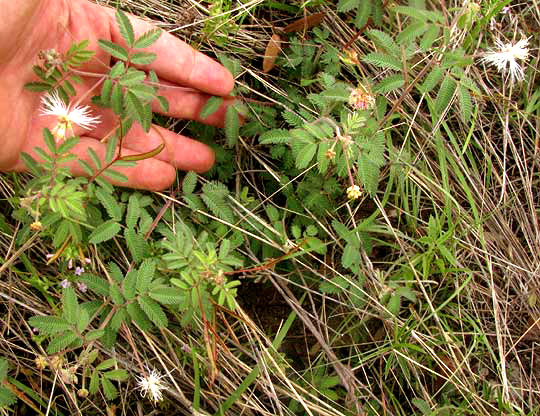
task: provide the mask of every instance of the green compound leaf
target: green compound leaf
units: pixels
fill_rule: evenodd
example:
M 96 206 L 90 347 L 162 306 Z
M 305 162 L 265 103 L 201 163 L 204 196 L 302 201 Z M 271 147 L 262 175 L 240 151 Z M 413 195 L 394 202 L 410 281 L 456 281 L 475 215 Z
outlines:
M 417 88 L 421 93 L 425 94 L 431 91 L 440 81 L 444 77 L 445 70 L 439 67 L 436 67 L 427 75 L 422 85 Z
M 36 92 L 40 92 L 47 91 L 51 88 L 51 84 L 44 82 L 29 82 L 24 85 L 24 87 L 30 91 Z
M 132 194 L 129 199 L 128 204 L 126 216 L 126 228 L 134 229 L 139 218 L 141 214 L 141 208 L 139 203 L 139 199 L 137 194 Z
M 204 185 L 202 198 L 204 202 L 214 215 L 226 221 L 230 222 L 234 222 L 234 215 L 227 201 L 227 197 L 229 193 L 228 189 L 220 183 L 216 182 L 209 182 Z
M 133 258 L 136 262 L 140 262 L 144 256 L 145 248 L 145 243 L 144 236 L 138 233 L 132 228 L 126 228 L 124 232 L 124 236 L 126 240 L 126 243 L 131 254 Z
M 113 57 L 125 61 L 127 61 L 129 57 L 129 54 L 127 50 L 121 46 L 114 43 L 110 41 L 99 39 L 98 42 L 99 46 L 107 53 Z
M 9 366 L 7 360 L 4 358 L 0 358 L 0 384 L 7 378 L 8 366 Z
M 135 270 L 130 270 L 126 275 L 124 280 L 123 283 L 123 292 L 126 299 L 131 300 L 135 298 L 136 292 L 136 286 L 138 274 L 139 273 Z
M 288 130 L 282 129 L 275 129 L 264 132 L 259 138 L 259 144 L 278 144 L 289 143 L 291 139 L 291 134 Z
M 111 79 L 106 79 L 103 84 L 102 90 L 100 98 L 101 99 L 101 103 L 106 106 L 110 106 L 111 104 L 111 96 L 112 92 L 113 84 Z
M 435 11 L 429 11 L 424 9 L 420 9 L 415 7 L 403 6 L 393 6 L 392 10 L 398 13 L 408 16 L 412 18 L 421 20 L 425 22 L 429 21 L 437 23 L 443 24 L 445 18 L 443 14 L 439 12 Z
M 133 27 L 127 15 L 121 10 L 116 10 L 116 20 L 122 37 L 126 42 L 129 47 L 133 47 L 135 41 L 135 37 Z
M 227 144 L 230 148 L 234 146 L 238 140 L 240 124 L 240 119 L 239 114 L 236 108 L 232 105 L 229 105 L 226 112 L 225 123 L 225 133 L 227 140 Z
M 52 354 L 56 353 L 66 348 L 77 341 L 81 341 L 78 335 L 71 331 L 67 331 L 67 332 L 52 339 L 47 348 L 47 353 Z
M 112 370 L 107 372 L 103 374 L 107 379 L 117 381 L 126 381 L 129 376 L 128 372 L 126 370 L 122 369 L 115 369 L 117 370 Z
M 411 43 L 415 41 L 417 37 L 421 36 L 429 27 L 425 22 L 417 21 L 410 24 L 404 29 L 399 33 L 396 39 L 400 45 L 408 46 Z
M 103 390 L 103 392 L 108 400 L 113 400 L 118 396 L 118 392 L 116 388 L 112 382 L 106 378 L 105 377 L 101 377 L 101 383 Z
M 96 188 L 95 194 L 98 199 L 106 210 L 110 217 L 116 221 L 120 221 L 122 217 L 122 209 L 120 205 L 116 199 L 112 195 L 102 188 Z
M 111 368 L 116 365 L 116 361 L 113 357 L 102 362 L 98 365 L 96 366 L 96 370 L 101 371 L 107 370 L 107 369 Z
M 150 260 L 147 260 L 143 262 L 138 271 L 136 286 L 138 294 L 143 294 L 147 292 L 150 286 L 150 284 L 154 278 L 155 270 L 156 266 L 154 262 Z
M 380 68 L 386 69 L 390 69 L 398 71 L 401 71 L 401 62 L 396 58 L 387 54 L 381 53 L 372 52 L 363 57 L 362 61 L 373 65 Z
M 160 305 L 154 300 L 147 296 L 142 296 L 138 298 L 138 303 L 141 308 L 148 317 L 158 328 L 162 328 L 167 326 L 168 322 L 167 318 Z
M 86 310 L 82 308 L 78 308 L 77 322 L 76 323 L 78 333 L 81 333 L 85 331 L 90 323 L 90 316 Z
M 447 75 L 443 81 L 440 88 L 436 98 L 435 105 L 435 110 L 438 115 L 442 114 L 446 109 L 449 105 L 454 95 L 456 88 L 456 83 L 450 75 Z
M 119 78 L 118 82 L 123 86 L 131 86 L 141 84 L 145 80 L 146 76 L 145 72 L 133 68 L 129 68 L 126 73 Z
M 72 328 L 72 325 L 62 318 L 54 316 L 34 316 L 29 319 L 29 323 L 31 327 L 36 328 L 46 335 L 54 334 L 66 331 Z
M 110 179 L 120 182 L 127 182 L 129 179 L 126 175 L 113 169 L 109 168 L 103 172 L 103 175 Z
M 79 310 L 79 306 L 77 301 L 77 297 L 75 291 L 72 287 L 68 287 L 63 290 L 62 307 L 63 305 L 63 318 L 68 322 L 74 325 L 76 324 L 78 320 Z
M 110 71 L 109 75 L 111 79 L 117 78 L 124 74 L 126 68 L 124 63 L 120 61 L 114 65 Z
M 111 239 L 118 234 L 121 229 L 120 224 L 113 220 L 109 220 L 96 227 L 90 235 L 89 238 L 89 242 L 92 244 L 98 244 L 107 241 Z
M 85 341 L 88 342 L 96 340 L 101 338 L 105 333 L 105 331 L 103 330 L 95 329 L 97 330 L 92 330 L 88 331 L 85 335 Z
M 182 190 L 184 194 L 192 194 L 195 189 L 197 182 L 197 175 L 194 171 L 189 171 L 185 176 L 182 183 Z
M 147 65 L 152 63 L 157 59 L 157 55 L 155 53 L 151 52 L 140 52 L 133 54 L 131 57 L 131 61 L 133 64 L 140 65 Z
M 0 408 L 3 408 L 8 407 L 14 405 L 17 401 L 17 396 L 11 392 L 7 387 L 1 386 L 0 389 Z
M 111 284 L 109 288 L 109 294 L 114 304 L 119 305 L 123 304 L 125 300 L 117 284 Z
M 297 153 L 296 160 L 296 167 L 299 169 L 303 169 L 307 167 L 310 163 L 315 155 L 317 151 L 317 143 L 309 143 L 301 148 L 303 149 Z
M 400 57 L 400 48 L 390 36 L 385 32 L 375 29 L 370 29 L 367 33 L 370 38 L 374 41 L 376 45 L 380 46 L 393 56 Z
M 185 291 L 178 288 L 164 287 L 160 287 L 153 289 L 149 292 L 149 296 L 153 299 L 157 301 L 162 304 L 182 304 L 185 298 Z
M 128 114 L 139 122 L 145 131 L 149 131 L 151 119 L 148 118 L 148 113 L 147 109 L 141 100 L 137 96 L 134 92 L 128 90 L 128 91 L 125 97 L 126 107 Z M 150 114 L 151 116 L 151 109 Z
M 201 109 L 200 118 L 203 119 L 203 120 L 207 118 L 218 110 L 224 101 L 225 100 L 221 97 L 214 96 L 210 98 L 209 98 L 202 110 Z
M 389 76 L 385 78 L 380 82 L 373 88 L 373 92 L 377 94 L 383 94 L 401 88 L 404 84 L 404 77 L 400 74 L 395 74 Z
M 432 48 L 433 44 L 439 36 L 440 29 L 439 26 L 433 24 L 429 26 L 427 30 L 424 34 L 420 43 L 420 47 L 423 51 L 427 51 L 427 50 Z
M 459 101 L 461 113 L 461 117 L 464 123 L 469 124 L 472 114 L 473 106 L 471 95 L 469 89 L 460 83 L 459 88 Z
M 360 1 L 361 0 L 340 0 L 337 6 L 337 11 L 345 13 L 350 11 L 357 7 L 359 5 Z
M 169 112 L 169 104 L 166 98 L 162 96 L 157 96 L 157 100 L 158 100 L 162 109 L 165 113 Z
M 370 15 L 372 11 L 372 1 L 361 1 L 357 9 L 356 13 L 356 17 L 354 23 L 356 27 L 360 29 L 361 28 L 366 24 Z
M 129 315 L 134 322 L 143 330 L 147 331 L 152 328 L 152 324 L 148 319 L 143 311 L 137 303 L 129 303 L 126 308 Z
M 90 379 L 89 386 L 89 390 L 90 394 L 95 394 L 97 391 L 99 387 L 99 375 L 98 371 L 94 371 L 91 376 Z
M 111 106 L 114 113 L 118 115 L 122 115 L 123 111 L 123 103 L 124 99 L 123 90 L 121 85 L 117 83 L 115 83 L 112 90 L 111 99 Z
M 43 132 L 43 136 L 46 144 L 50 153 L 55 154 L 56 152 L 56 143 L 53 135 L 51 132 L 48 128 L 44 128 Z
M 138 85 L 134 85 L 130 86 L 130 91 L 136 95 L 139 98 L 144 101 L 148 102 L 153 101 L 156 97 L 156 89 L 157 88 L 142 84 L 136 84 Z
M 78 280 L 82 283 L 86 284 L 88 288 L 97 294 L 103 296 L 108 296 L 109 292 L 109 282 L 99 276 L 89 273 L 84 273 Z
M 162 30 L 158 28 L 157 28 L 146 32 L 137 39 L 133 45 L 133 48 L 139 49 L 146 48 L 150 46 L 156 42 L 162 34 Z

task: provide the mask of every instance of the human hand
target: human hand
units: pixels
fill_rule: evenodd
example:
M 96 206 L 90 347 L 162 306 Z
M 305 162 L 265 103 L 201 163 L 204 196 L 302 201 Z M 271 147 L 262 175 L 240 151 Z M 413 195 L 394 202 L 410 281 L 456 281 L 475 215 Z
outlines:
M 42 131 L 44 127 L 52 128 L 56 122 L 53 117 L 40 115 L 40 95 L 24 89 L 25 83 L 36 80 L 31 67 L 36 63 L 39 51 L 53 49 L 63 54 L 74 41 L 89 40 L 92 49 L 96 51 L 96 57 L 79 69 L 86 72 L 105 73 L 111 58 L 97 46 L 98 38 L 124 44 L 116 24 L 114 10 L 93 4 L 86 0 L 26 0 L 19 2 L 0 0 L 0 4 L 7 17 L 0 25 L 0 39 L 11 39 L 0 47 L 0 135 L 3 144 L 0 153 L 0 171 L 25 171 L 25 166 L 20 156 L 23 151 L 37 157 L 33 151 L 36 146 L 45 148 Z M 143 69 L 153 69 L 163 83 L 158 94 L 166 97 L 170 105 L 168 116 L 196 120 L 210 95 L 228 96 L 235 83 L 230 73 L 218 63 L 169 34 L 163 33 L 159 40 L 147 50 L 157 53 L 157 60 Z M 165 142 L 165 150 L 153 158 L 138 161 L 136 167 L 114 168 L 127 176 L 129 181 L 119 184 L 135 188 L 157 190 L 168 187 L 176 179 L 176 169 L 204 172 L 214 164 L 214 154 L 205 144 L 156 126 L 147 133 L 136 123 L 124 139 L 122 155 L 145 153 L 156 148 Z M 99 141 L 116 126 L 116 118 L 112 111 L 91 107 L 93 116 L 100 116 L 100 124 L 92 130 L 76 129 L 75 133 L 82 137 L 79 143 L 72 151 L 80 158 L 90 162 L 87 149 L 91 148 L 104 159 L 106 144 Z M 151 29 L 150 23 L 130 17 L 136 37 Z M 223 124 L 225 109 L 221 109 L 203 122 L 219 126 Z M 78 97 L 84 96 L 95 82 L 97 78 L 84 78 L 84 83 L 77 88 Z M 76 161 L 69 165 L 76 176 L 86 174 Z M 153 110 L 160 111 L 157 104 Z

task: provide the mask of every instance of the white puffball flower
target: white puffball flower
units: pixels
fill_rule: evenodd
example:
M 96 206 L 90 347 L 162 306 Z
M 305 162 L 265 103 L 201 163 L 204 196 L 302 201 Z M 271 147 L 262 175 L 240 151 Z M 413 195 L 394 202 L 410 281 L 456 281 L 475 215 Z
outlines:
M 57 142 L 61 142 L 65 139 L 68 132 L 73 134 L 73 125 L 77 125 L 88 130 L 92 129 L 98 125 L 100 121 L 100 116 L 91 116 L 91 111 L 89 106 L 80 106 L 76 105 L 72 107 L 71 104 L 66 105 L 59 95 L 57 91 L 49 92 L 42 96 L 41 101 L 42 106 L 40 113 L 43 116 L 53 116 L 57 118 L 57 125 L 51 130 Z
M 162 390 L 166 389 L 166 384 L 161 380 L 164 376 L 160 374 L 157 370 L 153 369 L 149 375 L 138 377 L 137 386 L 140 390 L 142 396 L 145 397 L 148 395 L 151 400 L 156 403 L 162 400 L 163 398 Z
M 496 66 L 499 72 L 505 73 L 507 72 L 510 76 L 512 82 L 516 80 L 520 81 L 524 79 L 524 72 L 521 64 L 516 61 L 519 60 L 524 61 L 527 59 L 529 51 L 528 46 L 529 38 L 523 38 L 515 44 L 509 43 L 504 43 L 499 39 L 495 39 L 497 50 L 491 50 L 483 55 L 482 61 L 492 65 Z

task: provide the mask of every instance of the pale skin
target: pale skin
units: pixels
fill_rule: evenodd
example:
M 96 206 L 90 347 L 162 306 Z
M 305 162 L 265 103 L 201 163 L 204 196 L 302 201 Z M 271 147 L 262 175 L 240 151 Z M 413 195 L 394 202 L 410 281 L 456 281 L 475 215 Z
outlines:
M 20 157 L 21 151 L 32 154 L 35 147 L 45 147 L 43 140 L 43 127 L 54 128 L 55 117 L 40 115 L 40 94 L 23 89 L 25 83 L 37 80 L 31 66 L 39 62 L 37 56 L 40 50 L 54 49 L 63 54 L 74 41 L 90 40 L 91 48 L 97 52 L 93 60 L 80 69 L 85 72 L 106 73 L 111 58 L 97 47 L 97 39 L 105 39 L 124 44 L 115 22 L 114 10 L 96 5 L 86 0 L 0 0 L 0 5 L 4 18 L 0 25 L 0 39 L 11 40 L 0 43 L 0 134 L 2 146 L 0 152 L 0 171 L 25 171 L 25 165 Z M 218 63 L 170 34 L 163 33 L 157 43 L 147 50 L 157 53 L 158 59 L 145 69 L 154 69 L 161 81 L 160 93 L 168 99 L 170 106 L 168 116 L 185 119 L 199 120 L 198 115 L 211 95 L 227 96 L 235 85 L 232 75 Z M 116 169 L 128 176 L 128 182 L 120 185 L 141 189 L 162 190 L 174 183 L 177 169 L 204 172 L 214 164 L 214 154 L 210 148 L 195 140 L 155 126 L 147 134 L 136 125 L 125 138 L 122 154 L 138 154 L 151 151 L 164 142 L 165 148 L 158 156 L 138 162 L 136 167 Z M 74 133 L 82 138 L 73 152 L 83 159 L 90 160 L 86 150 L 90 147 L 104 157 L 106 144 L 101 141 L 117 124 L 117 118 L 109 111 L 92 107 L 92 114 L 101 116 L 101 122 L 94 130 L 76 129 Z M 84 97 L 82 104 L 88 105 L 90 96 L 100 92 L 87 93 L 99 77 L 85 77 L 84 85 L 78 88 L 78 98 Z M 152 28 L 150 24 L 130 16 L 137 37 Z M 225 112 L 223 108 L 203 122 L 217 126 L 222 126 Z M 70 166 L 75 175 L 84 175 L 83 169 L 75 162 Z M 157 104 L 154 109 L 160 111 Z

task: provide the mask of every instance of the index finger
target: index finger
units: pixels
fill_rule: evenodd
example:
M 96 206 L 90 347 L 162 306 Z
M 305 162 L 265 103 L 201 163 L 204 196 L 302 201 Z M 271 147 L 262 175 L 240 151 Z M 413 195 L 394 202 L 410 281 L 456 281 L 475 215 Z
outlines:
M 154 70 L 160 78 L 182 86 L 194 88 L 212 95 L 225 96 L 231 92 L 234 86 L 234 79 L 230 72 L 219 63 L 202 53 L 197 51 L 186 43 L 164 31 L 159 39 L 144 51 L 156 53 L 157 59 L 147 67 Z M 116 21 L 115 10 L 110 8 L 104 8 L 110 25 L 111 40 L 126 47 L 126 43 L 121 35 Z M 157 28 L 153 25 L 133 16 L 128 15 L 134 30 L 136 38 L 148 31 Z

